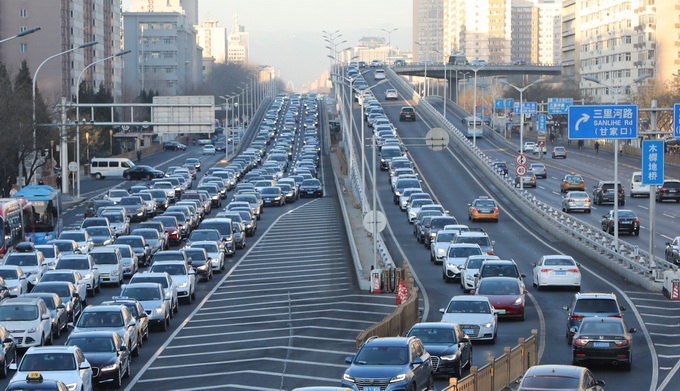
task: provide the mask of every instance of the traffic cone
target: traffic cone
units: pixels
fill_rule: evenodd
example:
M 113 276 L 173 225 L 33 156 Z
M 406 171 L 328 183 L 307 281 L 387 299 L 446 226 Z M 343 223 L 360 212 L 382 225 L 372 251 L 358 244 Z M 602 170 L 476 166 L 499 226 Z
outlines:
M 408 296 L 406 284 L 404 278 L 399 281 L 398 287 L 398 291 L 396 297 L 396 305 L 399 305 L 405 302 L 408 298 Z

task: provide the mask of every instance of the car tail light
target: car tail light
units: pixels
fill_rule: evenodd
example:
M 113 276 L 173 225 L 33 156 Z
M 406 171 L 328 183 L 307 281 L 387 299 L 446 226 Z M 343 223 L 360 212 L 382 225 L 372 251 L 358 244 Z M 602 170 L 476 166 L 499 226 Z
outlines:
M 585 201 L 586 202 L 591 202 L 590 198 L 586 198 Z
M 668 189 L 666 188 L 660 188 L 659 191 L 662 192 L 668 191 Z
M 576 338 L 573 340 L 573 344 L 579 346 L 586 346 L 589 341 L 587 338 Z
M 614 220 L 610 220 L 610 224 L 614 224 Z
M 634 222 L 635 224 L 639 224 L 641 222 L 639 220 L 635 220 Z
M 553 271 L 553 269 L 541 269 L 541 271 L 542 273 L 549 272 Z
M 473 208 L 473 210 L 472 211 L 476 213 L 477 211 L 478 213 L 478 209 L 477 208 Z
M 615 314 L 617 315 L 610 315 L 607 317 L 612 317 L 621 318 L 623 317 L 619 314 Z
M 618 347 L 622 347 L 629 346 L 630 342 L 628 339 L 622 339 L 618 340 L 615 340 L 614 342 Z
M 584 315 L 578 314 L 572 314 L 570 317 L 570 319 L 583 319 L 584 317 Z
M 568 199 L 567 202 L 575 202 L 575 200 L 573 199 Z
M 569 272 L 580 273 L 580 270 L 578 269 L 570 269 L 568 270 Z
M 494 208 L 494 212 L 496 213 L 500 210 L 498 208 Z

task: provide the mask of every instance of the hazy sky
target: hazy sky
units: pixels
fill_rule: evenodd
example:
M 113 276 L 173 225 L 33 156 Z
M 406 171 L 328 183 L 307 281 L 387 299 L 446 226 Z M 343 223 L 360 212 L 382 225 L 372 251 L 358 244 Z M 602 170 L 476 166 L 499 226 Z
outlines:
M 327 69 L 329 64 L 327 44 L 323 39 L 322 30 L 332 32 L 339 29 L 343 36 L 337 42 L 348 41 L 337 49 L 358 45 L 360 37 L 374 35 L 388 37 L 381 29 L 389 30 L 399 28 L 390 35 L 393 46 L 411 50 L 412 14 L 412 0 L 199 0 L 199 16 L 201 20 L 210 19 L 219 21 L 219 25 L 226 26 L 229 34 L 232 30 L 232 18 L 236 12 L 239 16 L 239 22 L 250 35 L 250 58 L 252 62 L 275 66 L 284 81 L 292 81 L 297 90 L 305 83 L 318 79 L 323 71 Z M 125 11 L 131 0 L 123 0 L 123 6 Z

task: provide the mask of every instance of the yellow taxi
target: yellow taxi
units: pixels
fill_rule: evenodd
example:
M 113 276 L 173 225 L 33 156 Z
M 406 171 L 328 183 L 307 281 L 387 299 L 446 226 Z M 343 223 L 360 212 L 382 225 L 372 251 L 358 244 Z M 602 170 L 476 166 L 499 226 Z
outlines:
M 487 196 L 481 196 L 475 200 L 471 203 L 467 205 L 469 206 L 468 213 L 468 217 L 470 221 L 483 220 L 490 220 L 498 222 L 499 218 L 499 208 L 494 200 Z
M 585 182 L 582 176 L 572 172 L 572 173 L 565 175 L 560 185 L 560 189 L 561 193 L 565 193 L 569 191 L 576 190 L 585 191 Z

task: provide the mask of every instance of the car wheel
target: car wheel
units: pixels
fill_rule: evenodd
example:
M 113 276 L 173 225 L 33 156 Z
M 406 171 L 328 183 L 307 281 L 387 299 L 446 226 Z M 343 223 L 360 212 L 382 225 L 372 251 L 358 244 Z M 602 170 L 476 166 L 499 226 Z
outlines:
M 622 364 L 622 366 L 623 370 L 628 371 L 630 371 L 632 368 L 632 353 L 631 356 L 628 362 Z
M 140 352 L 140 343 L 138 339 L 138 342 L 134 350 L 131 352 L 132 356 L 136 356 L 135 357 L 139 356 Z
M 122 386 L 122 378 L 121 369 L 119 369 L 115 376 L 114 381 L 111 386 L 115 389 L 120 389 Z
M 127 369 L 123 377 L 126 378 L 127 378 L 131 377 L 132 373 L 131 364 L 129 360 L 128 361 Z
M 179 308 L 179 301 L 176 301 L 175 306 L 173 311 L 175 315 L 176 313 L 177 315 Z M 171 315 L 171 317 L 174 317 L 174 315 Z
M 191 292 L 191 297 L 192 299 L 196 299 L 196 293 L 195 290 L 192 294 Z
M 53 338 L 57 339 L 61 337 L 61 328 L 58 322 L 57 325 L 55 333 L 54 331 Z
M 473 350 L 471 347 L 470 350 L 468 360 L 465 366 L 464 367 L 465 369 L 469 369 L 471 368 L 471 364 L 473 360 Z
M 102 175 L 100 174 L 102 173 L 96 173 L 95 176 L 95 178 L 99 180 L 99 179 L 103 179 Z
M 640 231 L 639 229 L 635 229 L 634 232 L 634 236 L 639 236 L 640 232 Z
M 614 227 L 609 227 L 608 229 L 608 233 L 612 235 L 614 234 Z
M 9 363 L 6 361 L 5 360 L 2 364 L 2 368 L 0 371 L 0 378 L 6 378 L 8 374 L 8 367 Z
M 187 304 L 191 304 L 192 302 L 192 298 L 191 294 L 185 299 L 186 303 Z
M 46 345 L 53 345 L 54 339 L 53 341 L 53 336 L 51 330 L 50 330 L 48 338 L 45 342 Z

